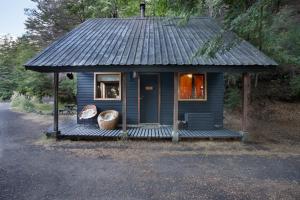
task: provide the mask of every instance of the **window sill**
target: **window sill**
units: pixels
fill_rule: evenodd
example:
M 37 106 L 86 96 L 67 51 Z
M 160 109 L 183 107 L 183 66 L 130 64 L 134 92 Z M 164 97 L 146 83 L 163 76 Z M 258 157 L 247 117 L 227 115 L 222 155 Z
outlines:
M 117 98 L 119 99 L 106 99 L 98 98 L 94 98 L 95 101 L 121 101 L 121 99 Z
M 178 101 L 188 101 L 186 102 L 193 101 L 207 101 L 207 99 L 178 99 Z

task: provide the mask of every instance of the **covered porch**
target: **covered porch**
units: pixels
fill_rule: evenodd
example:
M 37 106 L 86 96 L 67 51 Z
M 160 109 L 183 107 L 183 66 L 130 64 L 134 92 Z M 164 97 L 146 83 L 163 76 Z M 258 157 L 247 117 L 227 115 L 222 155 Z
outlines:
M 107 139 L 116 140 L 124 138 L 130 139 L 163 140 L 172 140 L 173 135 L 173 131 L 172 127 L 168 126 L 154 127 L 133 127 L 127 128 L 127 132 L 125 134 L 122 129 L 110 130 L 103 130 L 99 129 L 96 125 L 69 124 L 61 128 L 59 138 L 62 139 L 83 139 L 88 140 L 103 139 Z M 239 140 L 243 137 L 239 132 L 233 131 L 227 129 L 205 130 L 190 130 L 178 129 L 178 140 L 191 139 L 232 139 Z
M 142 125 L 144 124 L 139 124 L 134 127 L 130 126 L 127 119 L 128 111 L 127 99 L 128 99 L 127 79 L 128 73 L 123 71 L 121 78 L 122 95 L 121 100 L 122 108 L 121 113 L 122 119 L 118 129 L 112 130 L 101 130 L 97 124 L 59 123 L 58 100 L 58 96 L 59 80 L 58 82 L 59 72 L 54 73 L 54 94 L 55 99 L 54 108 L 54 124 L 53 128 L 45 133 L 49 136 L 53 136 L 59 139 L 85 139 L 89 140 L 102 139 L 120 139 L 125 137 L 129 139 L 164 140 L 171 140 L 175 142 L 186 139 L 235 139 L 240 140 L 247 134 L 248 114 L 248 107 L 250 95 L 250 74 L 245 72 L 243 74 L 243 111 L 241 128 L 241 132 L 234 131 L 222 128 L 222 127 L 210 130 L 194 129 L 190 130 L 179 127 L 179 122 L 180 124 L 178 109 L 179 111 L 178 82 L 178 76 L 181 71 L 172 72 L 174 84 L 173 93 L 173 100 L 172 104 L 173 112 L 169 114 L 173 117 L 173 125 L 159 125 L 152 127 Z M 199 72 L 197 69 L 192 71 Z M 137 73 L 141 73 L 141 71 L 137 71 Z

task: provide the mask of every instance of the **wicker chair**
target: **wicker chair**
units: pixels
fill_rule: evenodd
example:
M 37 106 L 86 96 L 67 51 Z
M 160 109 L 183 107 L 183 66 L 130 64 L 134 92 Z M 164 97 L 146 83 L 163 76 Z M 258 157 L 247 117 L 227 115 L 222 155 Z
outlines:
M 112 130 L 117 128 L 119 117 L 119 113 L 117 111 L 113 110 L 106 110 L 108 111 L 104 111 L 99 114 L 97 119 L 98 123 L 100 129 Z
M 84 120 L 84 121 L 92 118 L 96 116 L 97 114 L 97 109 L 95 105 L 86 105 L 79 114 L 78 116 L 79 120 Z

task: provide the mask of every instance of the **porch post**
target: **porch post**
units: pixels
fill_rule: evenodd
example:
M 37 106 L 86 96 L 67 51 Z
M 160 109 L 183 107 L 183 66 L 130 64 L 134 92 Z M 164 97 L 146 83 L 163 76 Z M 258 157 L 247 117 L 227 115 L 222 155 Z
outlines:
M 125 72 L 123 72 L 122 75 L 122 92 L 121 90 L 122 94 L 122 129 L 123 133 L 125 133 L 127 129 L 127 115 L 126 117 L 127 105 L 127 77 Z
M 179 138 L 178 133 L 178 73 L 176 72 L 174 72 L 174 95 L 173 112 L 173 123 L 172 140 L 174 142 L 178 142 Z
M 58 124 L 58 94 L 59 78 L 59 73 L 55 72 L 54 75 L 54 130 L 53 128 L 54 136 L 58 137 L 57 136 L 60 134 Z
M 251 80 L 251 77 L 249 73 L 243 73 L 243 78 L 242 76 L 243 82 L 243 97 L 242 112 L 243 110 L 242 117 L 242 125 L 243 141 L 246 141 L 248 136 L 248 128 L 249 124 L 248 117 L 249 108 L 250 100 Z

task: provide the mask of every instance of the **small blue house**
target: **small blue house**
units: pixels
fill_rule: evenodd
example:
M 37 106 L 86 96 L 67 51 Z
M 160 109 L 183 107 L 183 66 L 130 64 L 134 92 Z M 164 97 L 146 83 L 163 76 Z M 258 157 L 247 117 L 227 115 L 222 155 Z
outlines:
M 120 18 L 90 19 L 80 25 L 60 39 L 52 44 L 25 65 L 26 69 L 42 72 L 54 73 L 56 107 L 54 119 L 54 133 L 61 136 L 70 134 L 59 130 L 58 123 L 57 101 L 58 77 L 59 72 L 76 72 L 78 77 L 77 94 L 78 113 L 85 105 L 92 104 L 96 105 L 99 112 L 112 109 L 121 112 L 120 125 L 123 129 L 119 132 L 105 133 L 109 135 L 119 135 L 123 132 L 128 132 L 133 136 L 145 133 L 159 137 L 163 135 L 177 140 L 181 136 L 205 136 L 213 137 L 215 133 L 221 137 L 227 134 L 223 127 L 224 73 L 242 73 L 244 86 L 243 103 L 243 120 L 242 131 L 247 132 L 247 108 L 250 91 L 250 73 L 274 69 L 277 64 L 246 41 L 242 41 L 225 52 L 217 52 L 215 57 L 195 56 L 198 50 L 210 39 L 220 33 L 221 29 L 213 19 L 206 17 L 193 17 L 184 25 L 178 25 L 179 18 L 141 17 L 134 18 Z M 144 125 L 158 126 L 150 130 L 141 130 Z M 93 136 L 106 134 L 98 130 Z M 86 135 L 82 130 L 80 134 Z M 78 119 L 78 124 L 83 123 Z

